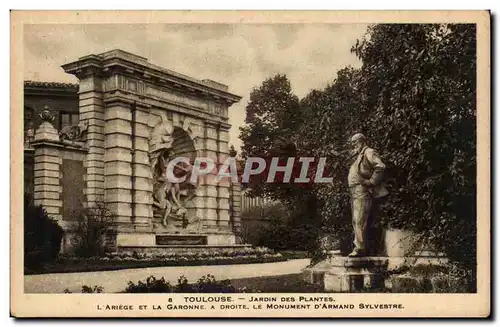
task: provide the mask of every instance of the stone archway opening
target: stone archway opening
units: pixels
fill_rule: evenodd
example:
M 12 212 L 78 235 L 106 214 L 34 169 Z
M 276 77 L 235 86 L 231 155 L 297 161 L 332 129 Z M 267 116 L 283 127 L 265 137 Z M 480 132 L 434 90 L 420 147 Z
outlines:
M 190 162 L 193 163 L 195 159 L 196 155 L 196 151 L 195 149 L 194 142 L 191 138 L 188 133 L 181 128 L 175 127 L 172 135 L 173 139 L 172 149 L 173 154 L 178 157 L 184 157 L 189 158 Z

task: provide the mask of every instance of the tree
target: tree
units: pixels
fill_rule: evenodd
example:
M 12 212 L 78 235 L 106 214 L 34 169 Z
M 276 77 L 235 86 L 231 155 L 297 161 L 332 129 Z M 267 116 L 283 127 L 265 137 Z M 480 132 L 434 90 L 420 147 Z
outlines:
M 325 232 L 335 231 L 346 235 L 350 226 L 349 196 L 346 183 L 348 158 L 344 145 L 350 136 L 360 131 L 370 139 L 370 145 L 378 150 L 388 165 L 390 200 L 384 206 L 379 217 L 384 226 L 411 230 L 422 236 L 422 240 L 447 253 L 448 257 L 474 271 L 476 260 L 476 146 L 476 25 L 452 24 L 384 24 L 370 26 L 366 35 L 353 46 L 352 51 L 363 61 L 360 69 L 346 68 L 338 72 L 336 79 L 325 90 L 314 90 L 301 100 L 297 110 L 294 103 L 290 122 L 286 125 L 276 113 L 288 111 L 276 104 L 293 103 L 283 99 L 293 99 L 287 79 L 274 78 L 266 81 L 260 89 L 254 90 L 247 110 L 249 126 L 242 132 L 245 154 L 264 155 L 273 151 L 280 136 L 294 142 L 293 155 L 312 156 L 327 156 L 329 175 L 334 177 L 333 183 L 300 190 L 293 187 L 264 186 L 256 189 L 258 194 L 271 194 L 278 199 L 287 199 L 296 208 L 307 203 L 316 208 L 304 221 L 313 221 L 317 212 L 321 213 Z
M 303 119 L 298 97 L 293 94 L 290 83 L 285 75 L 277 75 L 264 81 L 260 87 L 253 90 L 250 95 L 250 100 L 246 108 L 246 125 L 240 129 L 240 137 L 243 141 L 242 152 L 242 158 L 255 157 L 265 158 L 268 169 L 273 157 L 280 158 L 279 165 L 285 165 L 288 157 L 296 157 L 297 153 L 296 142 L 301 137 L 298 133 Z M 279 182 L 283 175 L 278 173 L 274 183 L 266 183 L 267 173 L 252 177 L 248 186 L 250 190 L 249 195 L 270 198 L 284 203 L 292 214 L 287 218 L 285 226 L 291 229 L 303 231 L 305 239 L 315 239 L 317 229 L 309 227 L 320 222 L 317 212 L 317 199 L 310 185 L 306 184 L 283 183 Z M 292 176 L 292 180 L 300 171 L 300 165 L 297 159 Z
M 334 181 L 331 185 L 319 185 L 315 193 L 324 204 L 321 209 L 326 230 L 346 235 L 350 226 L 349 196 L 346 183 L 347 167 L 342 164 L 348 161 L 342 147 L 350 136 L 359 131 L 368 136 L 373 147 L 379 150 L 389 166 L 390 200 L 383 208 L 380 218 L 384 226 L 408 229 L 420 234 L 423 240 L 446 252 L 450 258 L 470 268 L 475 268 L 475 231 L 476 227 L 475 194 L 476 159 L 475 154 L 475 110 L 476 46 L 474 25 L 456 25 L 393 24 L 371 26 L 365 36 L 351 50 L 363 61 L 360 69 L 347 68 L 339 71 L 336 79 L 327 88 L 310 92 L 300 103 L 307 115 L 299 133 L 303 141 L 299 146 L 299 153 L 311 153 L 318 156 L 327 155 Z
M 340 242 L 341 248 L 347 248 L 352 241 L 352 234 L 347 176 L 349 158 L 346 146 L 346 142 L 350 136 L 357 132 L 365 132 L 363 119 L 366 114 L 366 109 L 360 89 L 361 77 L 359 70 L 349 67 L 339 71 L 335 80 L 323 90 L 314 90 L 305 97 L 300 103 L 306 116 L 300 132 L 302 141 L 299 145 L 299 153 L 304 156 L 327 157 L 328 175 L 334 178 L 331 184 L 319 184 L 315 186 L 314 192 L 322 205 L 319 209 L 319 213 L 322 217 L 322 234 L 335 236 L 333 238 Z
M 295 156 L 295 147 L 294 142 L 300 121 L 300 110 L 298 97 L 293 94 L 289 80 L 285 75 L 277 75 L 272 78 L 266 79 L 259 88 L 255 88 L 250 95 L 250 100 L 246 108 L 245 126 L 240 128 L 240 138 L 243 142 L 241 154 L 243 158 L 254 157 L 265 158 L 270 164 L 270 158 L 276 156 L 284 157 Z M 250 183 L 251 190 L 250 195 L 266 197 L 277 199 L 285 199 L 293 192 L 294 188 L 283 184 L 264 184 L 265 174 L 254 176 Z
M 352 49 L 363 62 L 361 73 L 368 114 L 367 119 L 374 146 L 382 150 L 385 157 L 390 159 L 397 169 L 391 200 L 385 211 L 385 222 L 393 226 L 407 228 L 421 234 L 440 249 L 446 251 L 450 257 L 471 267 L 475 267 L 475 228 L 476 224 L 475 199 L 475 174 L 476 168 L 475 145 L 475 114 L 476 42 L 474 25 L 434 25 L 411 24 L 407 25 L 377 25 L 370 28 L 369 35 Z

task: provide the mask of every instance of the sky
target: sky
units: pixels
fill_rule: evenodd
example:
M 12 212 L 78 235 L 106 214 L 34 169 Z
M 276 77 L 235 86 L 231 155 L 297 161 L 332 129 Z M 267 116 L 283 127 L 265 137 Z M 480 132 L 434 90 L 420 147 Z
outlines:
M 301 98 L 314 89 L 321 89 L 334 80 L 337 71 L 349 65 L 359 67 L 360 63 L 356 56 L 350 52 L 351 47 L 363 36 L 367 28 L 366 24 L 276 24 L 258 25 L 228 24 L 106 24 L 45 25 L 24 25 L 24 80 L 78 83 L 76 77 L 65 73 L 60 66 L 89 54 L 96 54 L 118 48 L 147 58 L 150 63 L 161 66 L 198 79 L 211 79 L 229 86 L 229 91 L 243 97 L 240 101 L 229 108 L 230 142 L 236 149 L 240 149 L 239 128 L 244 124 L 245 110 L 252 89 L 259 86 L 264 80 L 278 74 L 286 74 L 290 81 L 295 94 Z

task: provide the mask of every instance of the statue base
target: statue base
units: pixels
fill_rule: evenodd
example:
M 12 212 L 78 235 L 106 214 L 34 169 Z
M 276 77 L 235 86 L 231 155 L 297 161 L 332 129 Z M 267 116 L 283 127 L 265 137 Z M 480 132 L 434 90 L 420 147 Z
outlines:
M 215 251 L 230 250 L 239 248 L 252 247 L 248 244 L 237 244 L 235 235 L 232 233 L 208 233 L 188 232 L 171 233 L 118 233 L 116 240 L 116 252 L 123 252 L 152 253 L 162 253 L 173 252 L 177 253 L 190 252 L 202 252 L 211 249 Z
M 334 292 L 357 292 L 383 289 L 385 277 L 387 271 L 388 259 L 384 257 L 345 257 L 333 256 L 301 271 L 304 279 L 307 283 L 321 285 L 325 291 Z

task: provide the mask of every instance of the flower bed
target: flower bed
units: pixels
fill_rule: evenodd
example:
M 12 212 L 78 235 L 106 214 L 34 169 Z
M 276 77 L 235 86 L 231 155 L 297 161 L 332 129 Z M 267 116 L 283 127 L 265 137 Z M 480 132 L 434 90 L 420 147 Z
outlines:
M 267 248 L 261 247 L 254 248 L 250 247 L 243 247 L 245 248 L 227 249 L 204 249 L 195 251 L 187 249 L 181 252 L 177 249 L 171 251 L 147 253 L 149 252 L 141 252 L 129 251 L 109 253 L 104 257 L 99 258 L 102 259 L 106 258 L 117 260 L 123 259 L 130 260 L 164 260 L 166 261 L 175 259 L 176 260 L 185 260 L 189 261 L 198 260 L 208 260 L 228 258 L 248 257 L 249 258 L 270 257 L 280 255 Z
M 36 270 L 25 270 L 25 274 L 61 273 L 114 270 L 152 267 L 185 266 L 220 265 L 242 264 L 265 263 L 278 262 L 298 258 L 303 258 L 305 254 L 288 254 L 282 255 L 266 248 L 251 248 L 250 247 L 231 250 L 224 250 L 220 251 L 208 250 L 204 252 L 186 252 L 181 254 L 168 252 L 160 254 L 140 253 L 135 252 L 129 253 L 110 253 L 102 257 L 94 257 L 84 258 L 64 255 L 59 257 L 54 263 L 47 264 Z

